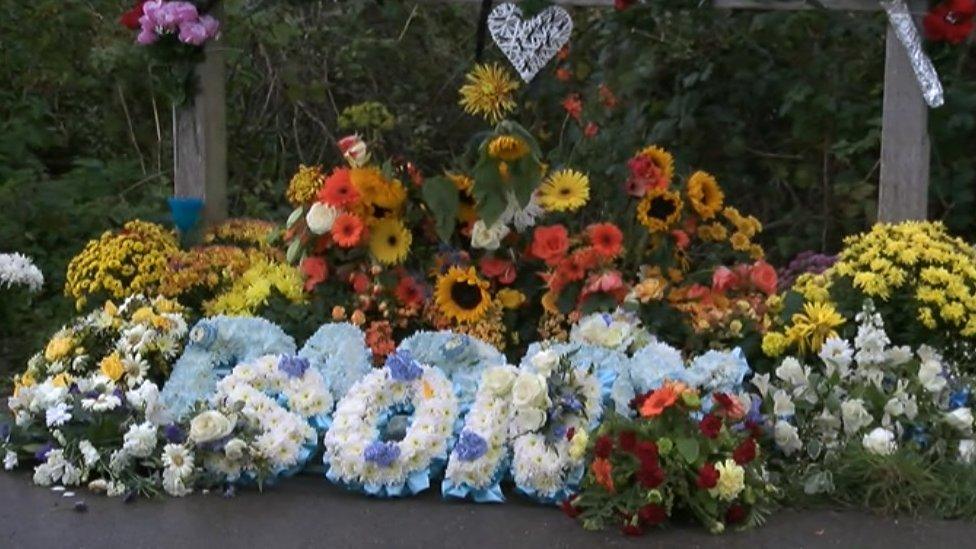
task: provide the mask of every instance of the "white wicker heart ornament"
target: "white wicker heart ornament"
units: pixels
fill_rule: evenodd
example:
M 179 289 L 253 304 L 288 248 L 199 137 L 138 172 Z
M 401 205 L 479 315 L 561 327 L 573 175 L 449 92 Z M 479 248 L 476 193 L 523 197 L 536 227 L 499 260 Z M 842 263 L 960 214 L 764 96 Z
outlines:
M 572 19 L 566 10 L 558 6 L 550 6 L 528 20 L 524 20 L 522 10 L 514 4 L 507 3 L 497 6 L 490 14 L 488 20 L 488 28 L 494 41 L 509 60 L 525 82 L 530 82 L 535 76 L 557 53 L 569 40 L 573 26 Z

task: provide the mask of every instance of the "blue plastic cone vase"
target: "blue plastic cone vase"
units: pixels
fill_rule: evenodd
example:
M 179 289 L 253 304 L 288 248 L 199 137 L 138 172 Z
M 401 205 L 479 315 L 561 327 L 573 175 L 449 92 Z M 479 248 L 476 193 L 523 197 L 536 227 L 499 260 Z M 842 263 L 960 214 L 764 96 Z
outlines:
M 203 209 L 204 203 L 203 199 L 192 197 L 170 197 L 168 201 L 170 208 L 173 222 L 183 236 L 188 233 L 196 226 L 200 219 L 200 215 Z

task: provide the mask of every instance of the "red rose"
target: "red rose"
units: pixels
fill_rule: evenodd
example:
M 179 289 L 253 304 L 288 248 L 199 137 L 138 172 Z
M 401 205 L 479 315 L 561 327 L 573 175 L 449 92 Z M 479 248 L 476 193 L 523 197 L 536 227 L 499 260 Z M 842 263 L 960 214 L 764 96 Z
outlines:
M 668 517 L 666 509 L 662 506 L 657 504 L 649 504 L 640 508 L 638 512 L 638 516 L 641 522 L 651 525 L 658 525 L 663 523 Z
M 762 259 L 753 264 L 749 271 L 749 278 L 751 283 L 758 289 L 768 295 L 776 294 L 778 281 L 775 269 L 769 264 Z
M 752 437 L 748 437 L 740 443 L 733 453 L 732 456 L 736 463 L 740 465 L 744 465 L 752 461 L 756 458 L 757 448 L 755 441 Z
M 602 435 L 597 440 L 594 447 L 594 452 L 597 457 L 604 459 L 608 458 L 613 449 L 613 441 L 608 435 Z
M 138 0 L 134 6 L 120 16 L 119 21 L 120 24 L 131 30 L 139 30 L 141 26 L 139 20 L 143 15 L 143 5 L 149 0 Z
M 709 489 L 714 488 L 717 484 L 720 474 L 712 463 L 706 463 L 700 467 L 698 473 L 698 477 L 696 481 L 697 486 L 702 489 Z
M 643 441 L 636 444 L 633 453 L 640 461 L 642 465 L 651 464 L 658 464 L 658 448 L 653 441 Z
M 637 471 L 636 476 L 638 482 L 643 488 L 652 489 L 656 488 L 664 482 L 665 478 L 665 471 L 656 462 L 642 462 L 641 468 Z
M 575 496 L 572 496 L 561 502 L 560 507 L 565 514 L 571 518 L 575 518 L 581 514 L 581 511 L 574 506 L 572 502 Z
M 566 253 L 569 247 L 569 239 L 567 229 L 561 225 L 555 225 L 553 226 L 537 227 L 534 232 L 531 248 L 531 253 L 536 257 L 551 265 L 559 261 Z
M 976 0 L 948 0 L 933 7 L 924 18 L 923 22 L 926 38 L 933 41 L 945 41 L 955 45 L 964 42 L 974 27 L 973 17 L 976 13 Z
M 725 266 L 719 266 L 713 274 L 712 285 L 713 292 L 724 292 L 733 288 L 738 283 L 738 279 L 734 272 Z
M 742 522 L 747 516 L 747 510 L 742 506 L 738 504 L 733 504 L 727 509 L 725 516 L 725 522 L 728 524 L 737 524 Z
M 632 429 L 619 434 L 618 439 L 619 445 L 622 451 L 630 453 L 634 453 L 637 444 L 636 433 Z
M 319 284 L 327 280 L 328 276 L 328 265 L 324 258 L 316 256 L 304 258 L 300 266 L 301 271 L 305 277 L 304 290 L 309 293 Z
M 722 426 L 722 420 L 719 416 L 709 413 L 703 418 L 699 424 L 699 429 L 703 436 L 710 439 L 715 439 L 720 433 Z
M 640 527 L 640 526 L 632 524 L 628 521 L 623 525 L 621 529 L 622 533 L 628 536 L 642 536 L 644 532 Z
M 492 256 L 485 256 L 480 260 L 479 265 L 482 272 L 485 276 L 496 279 L 502 284 L 507 285 L 512 283 L 515 279 L 517 274 L 515 265 L 512 261 Z

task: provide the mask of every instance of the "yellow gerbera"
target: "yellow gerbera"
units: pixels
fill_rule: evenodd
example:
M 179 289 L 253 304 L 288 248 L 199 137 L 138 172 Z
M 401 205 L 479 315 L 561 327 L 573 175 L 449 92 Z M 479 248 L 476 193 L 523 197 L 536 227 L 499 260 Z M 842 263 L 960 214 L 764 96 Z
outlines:
M 678 193 L 664 189 L 650 189 L 637 207 L 637 220 L 653 233 L 666 231 L 680 219 L 683 202 Z
M 516 108 L 516 103 L 512 95 L 519 87 L 519 83 L 511 77 L 510 73 L 500 65 L 496 63 L 489 64 L 477 64 L 466 76 L 466 84 L 459 89 L 461 97 L 459 104 L 463 107 L 465 112 L 469 114 L 482 116 L 489 122 L 493 124 L 497 123 Z
M 659 170 L 663 179 L 661 186 L 666 186 L 671 183 L 674 173 L 674 161 L 673 157 L 669 152 L 662 148 L 657 146 L 651 145 L 641 150 L 638 154 L 651 160 Z
M 703 219 L 712 219 L 722 208 L 724 200 L 724 195 L 714 176 L 704 171 L 697 171 L 687 180 L 686 191 L 692 209 Z
M 551 212 L 566 211 L 575 211 L 586 204 L 590 196 L 590 186 L 588 177 L 580 172 L 569 169 L 555 171 L 541 186 L 539 193 L 539 202 L 544 209 Z
M 388 265 L 398 264 L 404 260 L 409 252 L 412 242 L 412 234 L 400 219 L 392 217 L 388 217 L 379 220 L 371 227 L 370 250 L 373 256 L 382 263 Z
M 363 202 L 387 211 L 398 211 L 406 199 L 406 190 L 401 182 L 397 180 L 388 180 L 378 168 L 372 167 L 364 167 L 360 168 L 353 168 L 350 172 L 350 180 L 362 197 Z
M 488 290 L 489 282 L 479 277 L 474 267 L 464 269 L 455 266 L 450 268 L 447 273 L 439 276 L 436 281 L 435 302 L 441 314 L 458 322 L 467 323 L 477 322 L 486 314 L 492 303 L 491 297 Z
M 517 160 L 529 153 L 529 146 L 525 141 L 517 137 L 508 135 L 503 135 L 494 138 L 488 145 L 488 152 L 490 156 L 505 162 L 509 162 Z
M 792 318 L 793 325 L 788 329 L 786 334 L 790 341 L 797 345 L 801 353 L 809 351 L 814 353 L 819 352 L 825 341 L 838 335 L 835 329 L 845 323 L 844 317 L 840 315 L 832 304 L 823 302 L 824 303 L 805 303 L 803 313 L 794 314 Z
M 309 202 L 314 198 L 324 183 L 325 178 L 321 169 L 317 166 L 310 166 L 300 165 L 298 172 L 294 175 L 289 184 L 286 194 L 287 200 L 294 206 L 298 206 Z

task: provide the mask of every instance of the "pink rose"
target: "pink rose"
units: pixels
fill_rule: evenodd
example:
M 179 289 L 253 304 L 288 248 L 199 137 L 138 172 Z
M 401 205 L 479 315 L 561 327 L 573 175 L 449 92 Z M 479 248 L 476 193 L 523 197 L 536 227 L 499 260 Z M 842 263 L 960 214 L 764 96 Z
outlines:
M 196 46 L 201 46 L 206 42 L 209 37 L 206 27 L 202 24 L 198 22 L 184 22 L 179 25 L 179 39 L 185 43 Z
M 725 266 L 721 266 L 713 272 L 712 287 L 713 291 L 718 292 L 724 292 L 733 288 L 738 282 L 738 276 L 731 270 Z
M 768 295 L 771 295 L 777 291 L 778 279 L 775 269 L 769 264 L 763 260 L 759 260 L 753 264 L 750 270 L 749 275 L 750 282 L 757 288 Z

